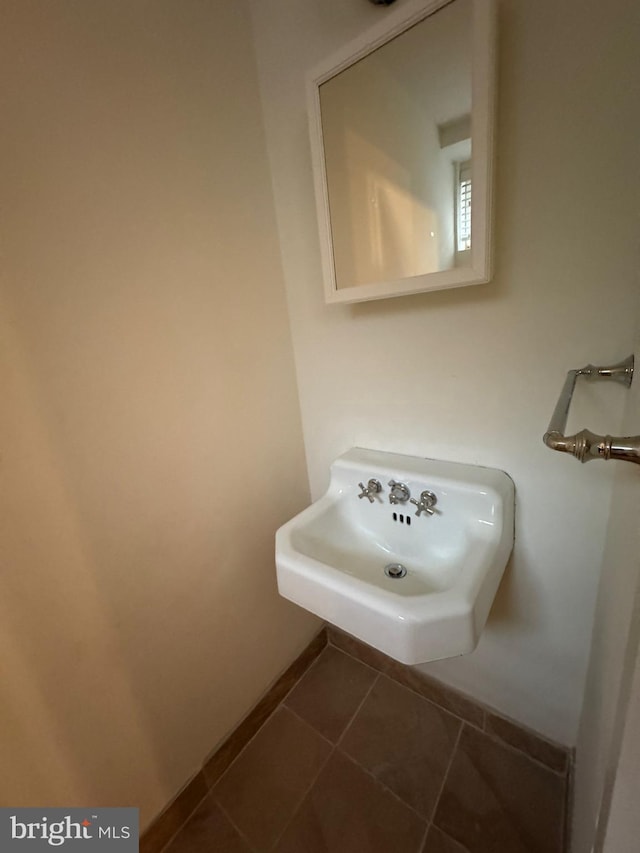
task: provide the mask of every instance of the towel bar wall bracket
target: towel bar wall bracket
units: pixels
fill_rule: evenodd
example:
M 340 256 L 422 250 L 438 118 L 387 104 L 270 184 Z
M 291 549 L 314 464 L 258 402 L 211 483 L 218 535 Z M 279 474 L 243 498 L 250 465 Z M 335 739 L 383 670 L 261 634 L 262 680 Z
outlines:
M 595 366 L 590 364 L 577 370 L 569 371 L 543 440 L 548 447 L 554 450 L 571 454 L 584 463 L 593 459 L 616 459 L 640 464 L 640 435 L 636 436 L 615 437 L 598 435 L 585 428 L 574 435 L 568 436 L 564 434 L 570 406 L 577 379 L 582 376 L 589 380 L 604 379 L 613 380 L 628 387 L 632 384 L 634 369 L 634 355 L 630 356 L 624 360 L 611 366 Z

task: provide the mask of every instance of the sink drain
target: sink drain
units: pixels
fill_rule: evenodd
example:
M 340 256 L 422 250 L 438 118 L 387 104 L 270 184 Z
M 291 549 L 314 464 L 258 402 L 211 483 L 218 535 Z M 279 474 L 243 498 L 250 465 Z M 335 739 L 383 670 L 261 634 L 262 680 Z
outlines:
M 394 579 L 398 579 L 403 578 L 407 574 L 407 570 L 402 564 L 398 563 L 391 563 L 384 567 L 385 574 L 390 578 Z

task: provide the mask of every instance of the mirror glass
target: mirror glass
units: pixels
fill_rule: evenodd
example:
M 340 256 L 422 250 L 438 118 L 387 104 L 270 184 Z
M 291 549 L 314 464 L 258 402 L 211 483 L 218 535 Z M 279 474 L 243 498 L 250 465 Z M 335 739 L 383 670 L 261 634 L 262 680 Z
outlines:
M 430 5 L 429 15 L 406 22 L 400 32 L 378 38 L 375 46 L 354 51 L 313 80 L 313 96 L 316 113 L 312 125 L 318 203 L 328 301 L 353 301 L 488 281 L 487 213 L 489 145 L 488 93 L 478 85 L 489 78 L 478 59 L 477 8 L 489 5 L 481 0 L 454 0 Z M 481 52 L 486 67 L 489 48 L 487 43 Z M 483 244 L 474 254 L 476 238 Z

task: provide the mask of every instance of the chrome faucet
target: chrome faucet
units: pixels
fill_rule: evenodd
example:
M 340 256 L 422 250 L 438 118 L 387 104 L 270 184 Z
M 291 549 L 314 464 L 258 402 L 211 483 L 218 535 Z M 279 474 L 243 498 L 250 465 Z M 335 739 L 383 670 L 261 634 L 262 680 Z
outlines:
M 389 496 L 389 502 L 392 504 L 405 503 L 410 497 L 410 492 L 408 487 L 404 484 L 391 479 L 388 484 L 391 489 Z
M 366 497 L 370 503 L 373 503 L 375 499 L 375 495 L 379 493 L 382 489 L 381 483 L 376 479 L 370 478 L 366 487 L 361 481 L 358 485 L 363 491 L 357 496 L 360 498 Z
M 436 512 L 433 508 L 437 502 L 437 496 L 432 492 L 428 490 L 423 490 L 418 500 L 412 498 L 410 502 L 418 508 L 415 515 L 419 517 L 423 511 L 432 516 Z

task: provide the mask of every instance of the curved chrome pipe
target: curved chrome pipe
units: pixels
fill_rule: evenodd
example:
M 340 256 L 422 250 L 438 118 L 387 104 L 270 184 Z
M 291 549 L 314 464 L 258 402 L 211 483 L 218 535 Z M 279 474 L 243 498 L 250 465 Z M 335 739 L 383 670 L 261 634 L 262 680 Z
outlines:
M 583 368 L 569 371 L 550 421 L 548 429 L 543 438 L 545 444 L 551 449 L 571 454 L 583 463 L 597 458 L 622 460 L 640 464 L 640 436 L 617 437 L 599 435 L 585 429 L 571 436 L 565 436 L 564 431 L 575 386 L 578 376 L 585 376 L 588 380 L 601 379 L 610 379 L 629 387 L 633 379 L 634 365 L 634 356 L 632 355 L 615 365 L 598 367 L 590 364 Z

